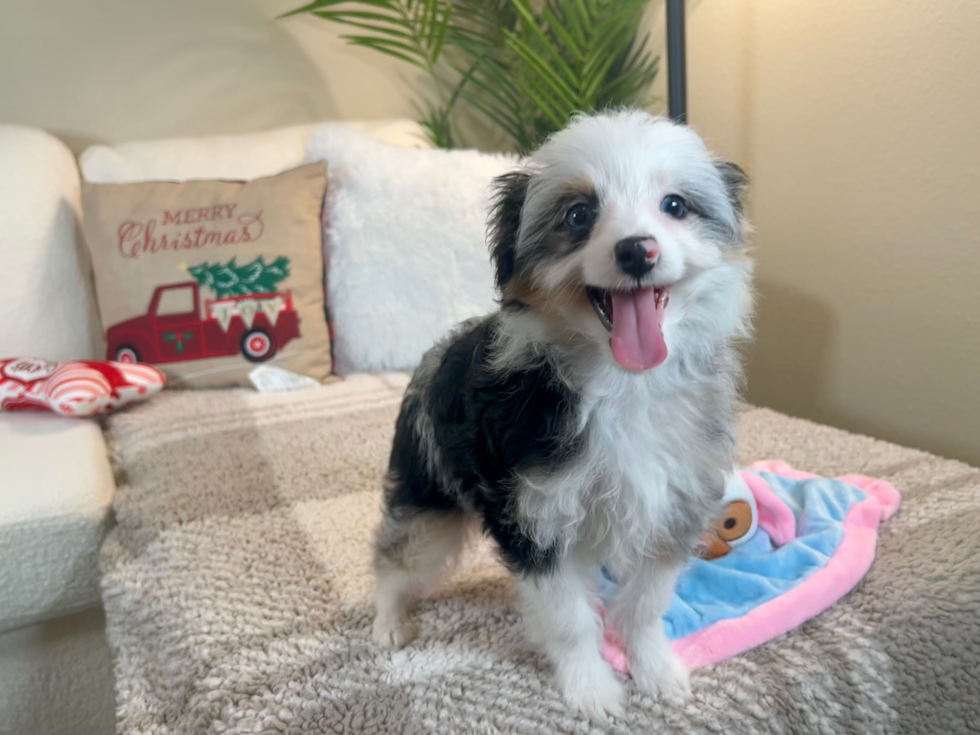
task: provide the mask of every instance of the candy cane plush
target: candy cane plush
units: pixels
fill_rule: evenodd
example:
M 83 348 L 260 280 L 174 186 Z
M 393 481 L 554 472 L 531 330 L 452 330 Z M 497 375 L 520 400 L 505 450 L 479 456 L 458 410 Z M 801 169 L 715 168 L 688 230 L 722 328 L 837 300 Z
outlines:
M 125 405 L 148 398 L 161 390 L 166 379 L 160 371 L 148 365 L 113 362 L 74 361 L 57 363 L 33 358 L 0 359 L 0 410 L 44 410 L 67 416 L 87 416 L 110 411 Z

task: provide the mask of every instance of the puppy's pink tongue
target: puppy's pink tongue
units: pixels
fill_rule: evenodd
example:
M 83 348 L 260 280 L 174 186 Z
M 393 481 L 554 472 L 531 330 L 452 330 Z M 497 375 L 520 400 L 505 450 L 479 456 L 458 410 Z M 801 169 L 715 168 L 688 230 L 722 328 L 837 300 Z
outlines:
M 629 292 L 612 292 L 613 318 L 613 329 L 611 343 L 613 355 L 620 365 L 629 370 L 636 371 L 646 370 L 661 365 L 667 357 L 667 348 L 663 335 L 662 328 L 664 313 L 665 299 L 661 298 L 659 306 L 654 288 L 644 288 Z

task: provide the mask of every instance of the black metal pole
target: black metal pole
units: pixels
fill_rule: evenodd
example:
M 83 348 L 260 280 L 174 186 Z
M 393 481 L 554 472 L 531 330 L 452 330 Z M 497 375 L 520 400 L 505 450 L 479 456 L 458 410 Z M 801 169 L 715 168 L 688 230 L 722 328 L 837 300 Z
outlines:
M 668 114 L 675 122 L 687 123 L 686 66 L 685 29 L 685 0 L 666 0 L 667 52 L 668 92 Z

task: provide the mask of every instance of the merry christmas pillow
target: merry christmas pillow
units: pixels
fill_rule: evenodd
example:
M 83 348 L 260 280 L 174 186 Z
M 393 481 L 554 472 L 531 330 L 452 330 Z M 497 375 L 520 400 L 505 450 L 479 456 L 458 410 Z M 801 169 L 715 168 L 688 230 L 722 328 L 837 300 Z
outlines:
M 85 237 L 92 256 L 98 301 L 107 343 L 106 360 L 150 363 L 162 369 L 172 387 L 216 387 L 251 384 L 247 375 L 263 362 L 322 381 L 331 374 L 330 344 L 324 305 L 321 214 L 326 182 L 326 166 L 321 162 L 250 182 L 209 181 L 84 184 L 82 194 Z

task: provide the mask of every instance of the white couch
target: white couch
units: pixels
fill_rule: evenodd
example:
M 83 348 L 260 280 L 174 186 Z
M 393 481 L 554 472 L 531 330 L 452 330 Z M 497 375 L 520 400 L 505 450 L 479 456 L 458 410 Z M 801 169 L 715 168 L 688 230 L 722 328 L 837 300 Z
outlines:
M 114 698 L 111 664 L 100 606 L 98 548 L 111 523 L 111 504 L 115 486 L 106 445 L 97 420 L 59 418 L 47 413 L 0 413 L 0 735 L 110 734 L 114 729 Z M 16 126 L 0 126 L 0 297 L 0 357 L 31 356 L 55 360 L 101 358 L 101 339 L 87 258 L 80 235 L 79 168 L 67 146 L 45 132 Z M 249 135 L 137 143 L 115 147 L 93 146 L 79 158 L 87 179 L 94 181 L 209 178 L 250 178 L 277 173 L 301 164 L 312 125 Z M 418 147 L 427 145 L 419 127 L 409 120 L 350 124 L 390 143 Z

